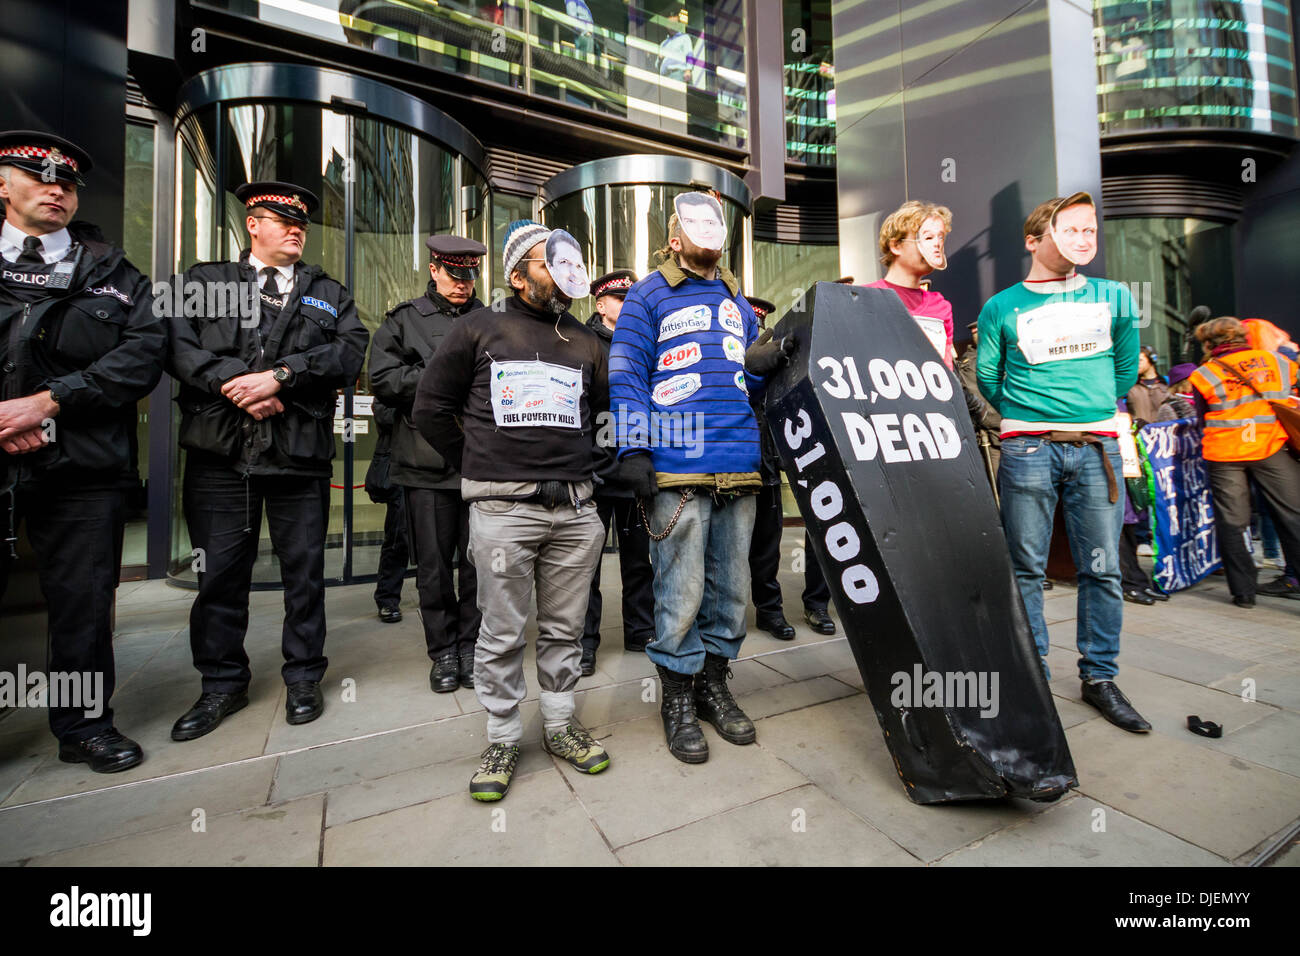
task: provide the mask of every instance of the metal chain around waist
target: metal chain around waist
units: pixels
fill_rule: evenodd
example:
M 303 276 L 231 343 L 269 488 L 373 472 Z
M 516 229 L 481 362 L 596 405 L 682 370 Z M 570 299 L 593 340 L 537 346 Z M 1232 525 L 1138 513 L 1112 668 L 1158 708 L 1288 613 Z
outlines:
M 645 509 L 645 499 L 637 498 L 638 506 L 643 523 L 651 539 L 657 542 L 665 539 L 674 528 L 680 517 L 686 503 L 694 497 L 696 491 L 692 486 L 683 490 L 681 499 L 672 517 L 663 531 L 659 534 L 653 531 Z

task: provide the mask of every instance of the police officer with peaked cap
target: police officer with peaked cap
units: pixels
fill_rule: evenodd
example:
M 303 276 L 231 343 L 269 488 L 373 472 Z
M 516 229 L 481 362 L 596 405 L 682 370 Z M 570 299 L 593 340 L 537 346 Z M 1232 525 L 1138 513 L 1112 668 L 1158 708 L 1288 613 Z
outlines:
M 612 428 L 601 429 L 598 422 L 594 432 L 597 441 L 596 464 L 598 483 L 595 490 L 597 509 L 607 533 L 612 521 L 617 534 L 622 594 L 623 649 L 641 653 L 649 641 L 654 639 L 653 569 L 650 564 L 648 534 L 640 520 L 633 492 L 618 480 L 617 448 L 612 446 L 614 432 Z M 622 302 L 637 277 L 633 271 L 620 268 L 593 280 L 589 290 L 595 305 L 595 311 L 587 323 L 608 353 Z M 589 676 L 595 672 L 603 604 L 601 592 L 601 561 L 598 557 L 589 597 L 582 640 L 581 676 Z M 598 447 L 603 433 L 611 443 L 611 447 Z
M 781 489 L 781 467 L 775 444 L 767 424 L 762 401 L 760 397 L 750 402 L 759 421 L 761 445 L 760 473 L 764 484 L 757 500 L 756 513 L 749 554 L 753 600 L 756 610 L 756 626 L 781 640 L 794 639 L 796 631 L 783 615 L 782 594 L 778 577 L 781 555 L 783 512 Z M 767 317 L 777 309 L 774 304 L 761 298 L 746 296 L 761 324 L 766 328 Z
M 458 317 L 483 306 L 473 288 L 487 247 L 473 240 L 451 235 L 432 235 L 425 241 L 430 253 L 430 279 L 425 294 L 394 306 L 374 335 L 369 366 L 371 386 L 376 398 L 397 410 L 392 436 L 390 473 L 394 483 L 402 487 L 406 505 L 409 546 L 417 565 L 417 587 L 428 655 L 431 661 L 430 688 L 439 694 L 473 686 L 474 655 L 481 619 L 477 603 L 477 573 L 467 554 L 469 510 L 460 493 L 460 474 L 420 435 L 410 416 L 420 375 Z M 457 594 L 454 565 L 459 562 L 459 590 Z
M 353 386 L 363 364 L 368 338 L 348 290 L 319 267 L 300 262 L 317 197 L 305 188 L 286 182 L 255 182 L 242 185 L 234 193 L 246 207 L 250 244 L 237 261 L 195 264 L 184 275 L 187 308 L 191 282 L 206 290 L 238 283 L 240 296 L 207 296 L 197 314 L 172 313 L 168 371 L 179 381 L 180 443 L 187 451 L 183 504 L 199 577 L 199 592 L 190 614 L 191 650 L 202 679 L 202 696 L 172 727 L 173 740 L 191 740 L 214 730 L 223 718 L 247 705 L 251 673 L 244 648 L 252 571 L 257 558 L 263 507 L 285 590 L 285 613 L 281 638 L 288 724 L 314 721 L 324 708 L 319 684 L 325 671 L 324 546 L 330 506 L 329 484 L 335 447 L 333 424 L 337 390 Z
M 4 590 L 19 525 L 23 523 L 39 561 L 39 581 L 48 609 L 49 722 L 64 762 L 86 762 L 94 772 L 120 772 L 143 761 L 141 746 L 115 730 L 110 703 L 115 682 L 111 613 L 120 570 L 126 490 L 140 482 L 134 442 L 137 401 L 150 393 L 161 377 L 167 338 L 165 322 L 154 314 L 150 282 L 91 224 L 73 220 L 92 157 L 67 139 L 35 131 L 13 130 L 0 133 L 0 195 L 5 207 L 0 233 L 0 532 L 0 595 Z M 75 685 L 93 688 L 85 700 L 63 700 L 57 691 L 70 685 L 64 674 L 80 678 Z

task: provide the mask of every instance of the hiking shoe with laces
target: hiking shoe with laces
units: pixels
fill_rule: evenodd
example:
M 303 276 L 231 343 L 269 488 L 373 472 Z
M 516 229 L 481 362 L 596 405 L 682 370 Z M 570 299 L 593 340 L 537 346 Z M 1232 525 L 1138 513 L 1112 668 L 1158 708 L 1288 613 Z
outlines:
M 566 760 L 577 769 L 585 773 L 594 774 L 602 771 L 609 766 L 610 760 L 608 753 L 591 736 L 586 730 L 571 724 L 562 731 L 558 731 L 553 734 L 543 732 L 543 747 L 548 753 Z
M 478 770 L 471 778 L 469 789 L 471 798 L 482 801 L 498 801 L 504 797 L 509 787 L 513 773 L 519 758 L 519 746 L 500 743 L 494 743 L 485 750 Z

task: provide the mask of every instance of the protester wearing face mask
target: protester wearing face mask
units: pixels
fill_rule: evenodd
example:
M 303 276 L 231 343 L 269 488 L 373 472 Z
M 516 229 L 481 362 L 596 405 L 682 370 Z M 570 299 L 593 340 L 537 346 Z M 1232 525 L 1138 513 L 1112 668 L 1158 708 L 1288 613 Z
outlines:
M 737 704 L 727 684 L 730 661 L 736 658 L 743 640 L 750 579 L 747 559 L 755 515 L 755 493 L 761 488 L 759 431 L 749 396 L 787 360 L 794 341 L 772 342 L 770 331 L 760 338 L 758 320 L 730 271 L 720 265 L 725 237 L 720 203 L 705 193 L 687 193 L 677 198 L 659 268 L 632 287 L 625 300 L 610 350 L 611 399 L 617 424 L 621 474 L 638 495 L 649 525 L 655 596 L 655 639 L 645 650 L 658 669 L 663 691 L 661 710 L 669 753 L 686 764 L 708 760 L 708 744 L 698 722 L 702 716 L 730 743 L 744 745 L 756 740 L 754 725 Z M 702 445 L 678 441 L 659 424 L 692 422 L 691 433 L 705 436 Z
M 411 416 L 423 437 L 461 474 L 461 494 L 469 504 L 469 555 L 477 570 L 477 600 L 482 619 L 475 656 L 474 688 L 487 713 L 488 746 L 468 788 L 473 799 L 492 802 L 505 796 L 518 760 L 523 727 L 525 625 L 536 593 L 538 635 L 536 653 L 544 748 L 584 772 L 597 773 L 609 766 L 609 754 L 574 720 L 574 689 L 580 675 L 581 639 L 590 585 L 605 534 L 593 497 L 594 425 L 608 408 L 607 358 L 598 338 L 567 311 L 573 300 L 589 291 L 585 271 L 570 261 L 572 237 L 526 219 L 509 224 L 503 250 L 503 271 L 513 292 L 500 311 L 486 306 L 459 318 L 431 358 L 419 382 Z
M 880 260 L 887 270 L 885 278 L 866 284 L 866 287 L 890 289 L 896 293 L 951 370 L 954 362 L 952 306 L 942 294 L 929 290 L 927 278 L 933 271 L 947 269 L 944 241 L 952 226 L 952 214 L 947 207 L 911 199 L 888 216 L 882 225 L 879 238 Z
M 1083 192 L 1041 203 L 1024 222 L 1025 247 L 1033 259 L 1027 279 L 991 297 L 979 314 L 978 387 L 1002 415 L 999 487 L 1004 528 L 1014 570 L 1045 672 L 1048 643 L 1042 589 L 1057 502 L 1061 501 L 1079 579 L 1077 640 L 1082 697 L 1114 724 L 1132 732 L 1148 732 L 1151 726 L 1135 711 L 1115 684 L 1123 608 L 1118 549 L 1124 515 L 1120 489 L 1122 466 L 1115 421 L 1117 402 L 1136 380 L 1139 350 L 1136 305 L 1123 284 L 1080 274 L 1075 267 L 1089 263 L 1097 251 L 1097 215 L 1091 196 Z

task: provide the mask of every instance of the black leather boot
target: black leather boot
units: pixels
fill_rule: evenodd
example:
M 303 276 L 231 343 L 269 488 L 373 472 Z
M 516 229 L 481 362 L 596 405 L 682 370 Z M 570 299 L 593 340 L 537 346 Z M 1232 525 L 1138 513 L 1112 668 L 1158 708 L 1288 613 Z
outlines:
M 704 763 L 708 758 L 708 746 L 696 717 L 693 694 L 693 676 L 679 674 L 657 665 L 661 683 L 662 700 L 661 711 L 668 749 L 673 756 L 686 763 Z
M 744 713 L 734 699 L 725 681 L 731 676 L 728 658 L 708 653 L 705 659 L 704 670 L 694 678 L 694 703 L 699 717 L 710 722 L 724 739 L 734 744 L 741 745 L 753 743 L 757 737 L 753 723 Z
M 454 650 L 449 653 L 443 653 L 434 661 L 430 674 L 430 688 L 437 693 L 447 693 L 454 692 L 460 685 L 460 668 L 457 654 Z

